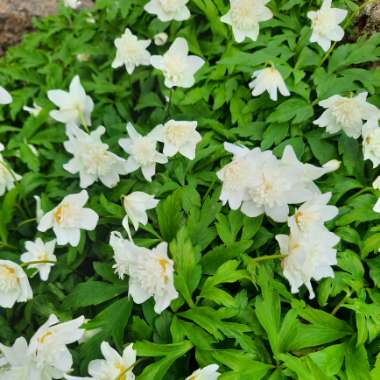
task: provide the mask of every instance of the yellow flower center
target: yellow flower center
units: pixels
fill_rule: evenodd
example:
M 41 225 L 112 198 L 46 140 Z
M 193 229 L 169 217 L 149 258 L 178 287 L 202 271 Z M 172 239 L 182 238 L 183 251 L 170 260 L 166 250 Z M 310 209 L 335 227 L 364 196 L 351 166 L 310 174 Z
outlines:
M 38 338 L 38 340 L 40 344 L 44 344 L 46 340 L 48 337 L 53 335 L 54 334 L 50 331 L 46 331 L 48 332 L 45 332 L 42 336 Z

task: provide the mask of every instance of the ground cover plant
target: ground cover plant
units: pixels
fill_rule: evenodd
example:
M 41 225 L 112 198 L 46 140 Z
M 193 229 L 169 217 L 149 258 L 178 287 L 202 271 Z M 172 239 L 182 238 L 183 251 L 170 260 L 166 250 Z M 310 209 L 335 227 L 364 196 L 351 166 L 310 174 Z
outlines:
M 98 0 L 92 10 L 79 9 L 77 1 L 65 1 L 58 14 L 35 22 L 37 31 L 26 36 L 21 44 L 9 50 L 0 63 L 0 135 L 2 146 L 0 172 L 0 379 L 46 380 L 51 379 L 141 380 L 178 379 L 272 379 L 357 380 L 380 379 L 380 226 L 380 169 L 380 103 L 379 34 L 357 38 L 351 33 L 355 17 L 369 4 L 350 1 L 256 0 Z

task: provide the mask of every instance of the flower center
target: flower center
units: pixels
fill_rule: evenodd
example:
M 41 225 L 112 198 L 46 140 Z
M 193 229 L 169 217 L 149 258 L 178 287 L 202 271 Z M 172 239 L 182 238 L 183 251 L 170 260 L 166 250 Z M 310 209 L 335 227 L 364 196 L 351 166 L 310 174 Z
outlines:
M 150 139 L 146 137 L 142 137 L 136 141 L 133 146 L 131 150 L 134 157 L 139 164 L 144 165 L 155 162 L 155 142 Z
M 355 100 L 350 98 L 344 98 L 336 101 L 333 105 L 331 109 L 333 114 L 336 118 L 337 122 L 345 126 L 354 126 L 361 121 L 361 117 L 359 108 Z
M 168 13 L 174 12 L 178 9 L 179 3 L 178 5 L 178 0 L 159 0 L 159 2 L 163 10 Z
M 181 146 L 185 144 L 188 140 L 190 132 L 189 127 L 177 124 L 175 125 L 171 125 L 166 128 L 166 137 L 168 141 L 172 144 L 176 146 Z
M 242 160 L 233 161 L 225 167 L 223 184 L 227 186 L 230 190 L 239 190 L 243 188 L 247 182 L 248 172 L 248 166 L 246 162 Z
M 65 214 L 65 209 L 67 209 L 67 205 L 61 205 L 57 207 L 54 213 L 54 219 L 57 224 L 62 224 L 64 220 Z
M 161 276 L 163 277 L 164 281 L 164 282 L 166 285 L 169 281 L 169 279 L 166 273 L 167 273 L 167 266 L 169 265 L 169 261 L 165 259 L 159 259 L 159 263 L 161 270 Z
M 1 265 L 0 268 L 0 289 L 5 292 L 7 292 L 18 288 L 19 286 L 19 280 L 16 273 L 16 270 L 6 265 Z
M 45 333 L 38 338 L 38 342 L 43 345 L 48 337 L 53 335 L 54 334 L 50 331 L 46 331 Z
M 334 12 L 329 9 L 330 10 L 323 11 L 319 11 L 316 16 L 312 22 L 313 29 L 319 33 L 323 35 L 326 35 L 330 33 L 332 29 L 336 27 L 337 23 L 336 18 Z
M 231 4 L 231 18 L 233 22 L 238 28 L 243 30 L 247 30 L 251 29 L 257 25 L 258 21 L 258 16 L 260 11 L 262 7 L 254 1 L 250 0 L 238 0 Z
M 119 372 L 118 377 L 114 380 L 126 380 L 127 372 L 127 367 L 126 367 L 121 363 L 117 363 L 116 362 L 115 367 L 118 371 Z
M 174 82 L 178 82 L 181 78 L 186 70 L 186 63 L 182 56 L 177 54 L 174 54 L 166 59 L 164 71 L 164 75 L 171 81 Z
M 37 257 L 37 260 L 40 261 L 47 261 L 48 259 L 48 253 L 45 251 L 43 251 L 39 253 Z

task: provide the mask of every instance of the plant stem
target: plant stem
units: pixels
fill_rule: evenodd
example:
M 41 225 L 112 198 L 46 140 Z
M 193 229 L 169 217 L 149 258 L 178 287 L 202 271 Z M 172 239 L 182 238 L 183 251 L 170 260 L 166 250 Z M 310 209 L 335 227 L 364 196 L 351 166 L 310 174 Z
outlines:
M 352 293 L 350 290 L 346 290 L 346 294 L 342 299 L 336 306 L 333 310 L 331 314 L 334 315 L 337 313 L 342 306 L 350 297 Z
M 257 262 L 269 260 L 280 259 L 285 257 L 287 255 L 278 254 L 275 254 L 271 255 L 267 255 L 254 258 L 251 259 L 252 261 L 256 263 Z
M 25 267 L 30 265 L 39 264 L 56 264 L 56 261 L 42 260 L 41 261 L 38 260 L 34 261 L 25 262 L 19 265 L 22 267 Z

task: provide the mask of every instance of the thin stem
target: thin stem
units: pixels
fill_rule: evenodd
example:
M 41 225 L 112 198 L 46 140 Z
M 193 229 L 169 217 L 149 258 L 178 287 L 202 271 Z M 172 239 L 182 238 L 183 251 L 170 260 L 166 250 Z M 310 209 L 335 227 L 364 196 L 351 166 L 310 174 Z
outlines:
M 0 242 L 0 247 L 8 248 L 16 250 L 17 248 L 17 247 L 10 244 L 4 243 L 5 242 Z
M 336 306 L 333 310 L 331 314 L 334 315 L 337 313 L 342 306 L 351 296 L 352 292 L 350 290 L 346 290 L 346 294 L 342 299 Z
M 18 228 L 22 226 L 31 222 L 33 222 L 37 220 L 37 218 L 29 218 L 31 219 L 27 219 L 23 221 L 18 224 Z
M 39 264 L 56 264 L 56 261 L 44 260 L 35 260 L 37 261 L 33 261 L 25 262 L 19 265 L 22 267 L 26 267 L 30 265 Z
M 128 367 L 124 370 L 117 376 L 115 380 L 122 380 L 126 377 L 124 376 L 137 365 L 145 359 L 140 359 Z
M 251 258 L 252 261 L 256 263 L 257 262 L 264 261 L 268 260 L 281 259 L 285 257 L 286 257 L 286 255 L 280 254 L 275 254 L 271 255 L 267 255 L 254 258 Z
M 345 201 L 346 205 L 347 204 L 351 201 L 356 198 L 360 195 L 367 192 L 375 193 L 375 189 L 371 187 L 366 187 L 362 189 L 361 190 L 354 194 Z

